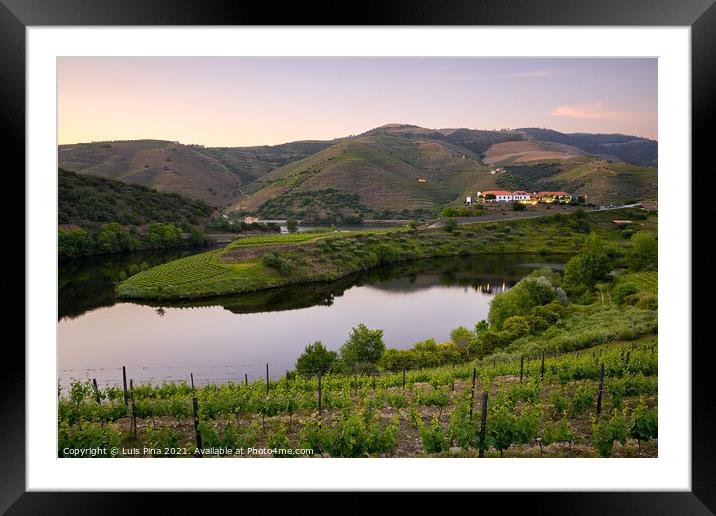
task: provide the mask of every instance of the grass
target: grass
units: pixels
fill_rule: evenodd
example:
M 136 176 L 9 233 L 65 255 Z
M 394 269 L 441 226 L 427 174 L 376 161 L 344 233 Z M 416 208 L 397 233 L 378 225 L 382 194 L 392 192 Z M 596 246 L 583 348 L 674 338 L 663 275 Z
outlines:
M 590 352 L 546 357 L 543 377 L 540 360 L 531 357 L 524 363 L 524 380 L 520 382 L 520 360 L 486 360 L 445 367 L 407 371 L 404 382 L 402 373 L 349 376 L 326 374 L 322 380 L 322 412 L 317 411 L 317 379 L 297 376 L 270 381 L 268 393 L 264 381 L 199 386 L 194 390 L 184 384 L 135 385 L 132 397 L 133 409 L 124 408 L 121 388 L 110 386 L 99 394 L 105 400 L 98 406 L 92 386 L 77 384 L 68 395 L 62 394 L 59 401 L 60 457 L 63 447 L 88 447 L 88 436 L 107 446 L 108 441 L 142 448 L 162 435 L 179 447 L 186 447 L 190 456 L 194 449 L 194 422 L 191 412 L 191 397 L 197 397 L 200 428 L 205 448 L 218 439 L 227 447 L 272 448 L 271 443 L 281 442 L 280 447 L 313 449 L 316 456 L 350 457 L 369 456 L 428 457 L 477 456 L 476 438 L 479 433 L 482 392 L 489 392 L 487 434 L 507 440 L 501 454 L 494 439 L 488 441 L 487 457 L 599 457 L 594 445 L 597 387 L 601 364 L 606 365 L 601 422 L 623 413 L 630 422 L 636 415 L 636 407 L 643 402 L 654 412 L 657 402 L 657 356 L 654 339 L 597 346 Z M 632 438 L 614 446 L 607 455 L 623 457 L 655 457 L 659 451 L 656 440 L 638 443 Z M 565 424 L 570 434 L 564 442 L 542 443 L 549 427 Z M 478 370 L 472 419 L 469 415 L 472 368 Z M 137 433 L 135 438 L 130 411 L 137 413 Z M 246 451 L 233 457 L 254 455 Z M 342 439 L 345 434 L 352 438 L 348 443 Z
M 439 230 L 408 231 L 396 228 L 324 234 L 259 235 L 238 239 L 223 250 L 217 250 L 167 263 L 132 276 L 117 287 L 117 295 L 122 298 L 165 299 L 189 299 L 247 292 L 287 285 L 319 281 L 332 281 L 352 273 L 386 264 L 436 257 L 489 254 L 572 254 L 580 247 L 585 235 L 576 229 L 576 219 L 572 214 L 488 223 L 474 223 L 462 226 L 458 232 L 450 233 Z M 608 221 L 619 212 L 594 212 L 586 214 L 591 231 L 598 233 L 608 244 L 621 247 L 626 245 L 619 231 Z M 261 261 L 267 252 L 275 254 L 274 266 L 268 267 Z
M 618 280 L 619 283 L 630 283 L 636 286 L 640 290 L 656 295 L 658 291 L 658 273 L 655 271 L 645 271 L 647 272 L 630 273 L 621 275 Z

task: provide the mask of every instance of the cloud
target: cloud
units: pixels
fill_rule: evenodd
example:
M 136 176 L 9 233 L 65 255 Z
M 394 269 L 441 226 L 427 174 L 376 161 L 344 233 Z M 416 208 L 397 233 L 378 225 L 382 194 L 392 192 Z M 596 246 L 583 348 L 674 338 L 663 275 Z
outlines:
M 594 102 L 585 104 L 571 105 L 565 105 L 554 108 L 550 114 L 553 116 L 562 116 L 583 119 L 603 119 L 618 120 L 628 118 L 633 118 L 639 114 L 622 111 L 612 111 L 608 110 L 603 102 Z
M 531 71 L 517 72 L 504 75 L 504 77 L 517 78 L 527 78 L 546 77 L 551 76 L 560 75 L 564 74 L 564 72 L 552 70 L 533 70 Z

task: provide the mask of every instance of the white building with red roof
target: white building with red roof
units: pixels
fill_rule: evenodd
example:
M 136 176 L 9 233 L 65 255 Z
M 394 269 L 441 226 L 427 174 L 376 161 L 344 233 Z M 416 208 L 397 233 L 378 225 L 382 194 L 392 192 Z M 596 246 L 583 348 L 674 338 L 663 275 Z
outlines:
M 492 191 L 477 192 L 477 196 L 498 202 L 523 201 L 528 201 L 532 198 L 531 194 L 525 191 L 513 191 L 496 190 Z M 490 199 L 486 198 L 490 195 Z M 494 196 L 494 199 L 491 197 Z

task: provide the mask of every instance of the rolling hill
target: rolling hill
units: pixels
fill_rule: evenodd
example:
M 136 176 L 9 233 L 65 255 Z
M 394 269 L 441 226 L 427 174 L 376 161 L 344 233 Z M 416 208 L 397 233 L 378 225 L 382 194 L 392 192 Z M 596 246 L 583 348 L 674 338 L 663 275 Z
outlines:
M 111 222 L 116 222 L 123 225 L 141 225 L 156 222 L 197 225 L 209 218 L 214 209 L 204 202 L 187 198 L 175 193 L 161 193 L 143 186 L 124 183 L 119 181 L 79 174 L 59 169 L 58 174 L 58 224 L 63 225 L 74 225 L 82 227 L 90 227 Z
M 141 185 L 164 192 L 174 192 L 218 206 L 225 206 L 242 193 L 242 186 L 285 164 L 312 154 L 332 143 L 315 141 L 297 142 L 274 146 L 219 148 L 208 148 L 160 140 L 134 140 L 60 145 L 58 151 L 59 167 L 67 170 Z
M 268 219 L 293 217 L 302 219 L 348 221 L 364 218 L 403 218 L 436 213 L 442 205 L 462 203 L 465 195 L 488 189 L 564 190 L 588 196 L 591 201 L 602 203 L 639 199 L 655 199 L 657 194 L 657 142 L 632 136 L 591 134 L 567 134 L 545 129 L 530 128 L 492 131 L 460 128 L 432 129 L 406 124 L 387 124 L 355 136 L 325 141 L 306 141 L 259 147 L 211 148 L 154 140 L 63 145 L 59 149 L 60 166 L 69 170 L 140 184 L 165 192 L 176 192 L 230 211 L 255 214 Z M 497 166 L 507 171 L 495 174 L 489 172 Z
M 321 193 L 335 191 L 359 196 L 349 210 L 366 215 L 377 215 L 386 211 L 395 213 L 425 210 L 433 211 L 435 207 L 454 201 L 459 193 L 469 188 L 479 176 L 490 178 L 489 168 L 482 164 L 478 155 L 467 149 L 455 145 L 444 139 L 440 133 L 416 131 L 398 132 L 391 126 L 388 131 L 376 130 L 336 144 L 308 157 L 275 170 L 251 184 L 247 194 L 229 208 L 237 211 L 256 212 L 265 217 L 279 216 L 288 211 L 302 218 L 324 219 L 325 212 L 339 207 L 323 201 Z M 276 198 L 291 199 L 290 203 L 277 203 Z

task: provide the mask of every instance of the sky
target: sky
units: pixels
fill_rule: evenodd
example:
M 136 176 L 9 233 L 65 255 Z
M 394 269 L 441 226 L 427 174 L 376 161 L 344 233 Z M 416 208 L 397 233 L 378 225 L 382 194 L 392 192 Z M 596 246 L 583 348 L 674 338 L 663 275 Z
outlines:
M 358 134 L 387 123 L 406 123 L 434 129 L 463 127 L 477 129 L 544 127 L 564 132 L 620 133 L 657 139 L 657 58 L 406 58 L 381 57 L 353 58 L 291 57 L 62 57 L 58 59 L 58 139 L 60 144 L 96 141 L 138 139 L 159 139 L 211 146 L 238 146 L 271 145 L 292 141 L 314 139 L 324 140 Z

